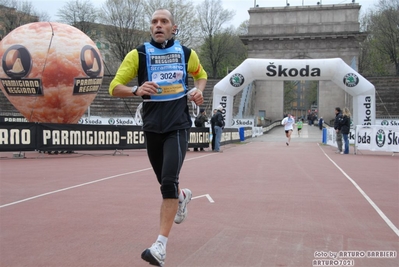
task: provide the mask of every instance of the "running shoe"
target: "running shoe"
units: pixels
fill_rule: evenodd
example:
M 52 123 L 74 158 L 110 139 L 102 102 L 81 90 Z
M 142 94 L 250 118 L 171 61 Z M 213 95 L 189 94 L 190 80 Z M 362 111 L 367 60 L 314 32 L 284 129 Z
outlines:
M 157 241 L 149 248 L 143 251 L 141 255 L 141 258 L 146 261 L 151 265 L 163 267 L 166 256 L 166 252 L 163 243 Z
M 186 219 L 188 211 L 187 210 L 187 205 L 190 201 L 192 197 L 192 192 L 188 189 L 182 189 L 183 193 L 184 191 L 185 198 L 181 203 L 179 200 L 179 204 L 177 213 L 176 213 L 174 221 L 176 224 L 180 224 L 181 223 Z

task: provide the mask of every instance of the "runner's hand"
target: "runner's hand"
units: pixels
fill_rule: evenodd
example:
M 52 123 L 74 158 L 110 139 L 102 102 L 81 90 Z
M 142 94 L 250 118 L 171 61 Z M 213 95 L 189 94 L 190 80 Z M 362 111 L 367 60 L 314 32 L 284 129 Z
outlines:
M 193 92 L 189 92 L 189 96 L 188 96 L 190 101 L 192 101 L 198 106 L 202 104 L 203 104 L 204 100 L 203 98 L 203 94 L 201 90 L 195 88 L 195 90 L 190 90 Z

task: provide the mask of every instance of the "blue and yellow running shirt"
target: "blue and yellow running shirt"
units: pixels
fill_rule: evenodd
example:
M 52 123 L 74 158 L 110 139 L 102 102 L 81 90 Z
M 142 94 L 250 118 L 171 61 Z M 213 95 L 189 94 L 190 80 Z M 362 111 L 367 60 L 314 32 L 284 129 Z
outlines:
M 187 89 L 185 83 L 187 72 L 186 74 L 184 54 L 182 47 L 177 40 L 175 41 L 173 46 L 164 49 L 160 49 L 151 45 L 150 43 L 144 43 L 147 57 L 146 58 L 148 80 L 155 82 L 159 85 L 158 91 L 156 95 L 151 95 L 147 101 L 168 101 L 180 98 L 184 96 L 188 90 Z
M 152 40 L 147 49 L 144 44 L 131 51 L 126 55 L 109 87 L 109 92 L 112 96 L 114 88 L 119 84 L 127 84 L 133 79 L 137 77 L 139 87 L 147 81 L 154 81 L 159 85 L 162 91 L 153 98 L 153 96 L 143 96 L 143 130 L 147 131 L 161 133 L 181 129 L 186 129 L 190 128 L 192 124 L 185 94 L 188 88 L 188 75 L 192 76 L 194 80 L 207 79 L 207 74 L 201 65 L 198 57 L 195 51 L 179 44 L 172 39 L 168 41 L 167 45 L 164 47 Z M 153 59 L 149 58 L 148 49 L 154 47 L 155 54 Z M 183 51 L 174 52 L 175 47 L 181 47 Z M 158 101 L 154 101 L 155 97 L 158 97 Z M 166 68 L 161 67 L 164 63 Z M 161 50 L 156 52 L 155 48 Z M 158 56 L 167 55 L 164 57 L 158 57 Z M 181 59 L 175 60 L 181 56 Z M 157 56 L 160 61 L 157 61 Z
M 110 85 L 109 90 L 110 95 L 112 95 L 114 89 L 118 84 L 122 84 L 126 85 L 133 79 L 139 75 L 139 66 L 142 66 L 139 63 L 139 48 L 137 48 L 128 53 L 121 64 L 115 76 Z M 184 53 L 182 50 L 181 52 L 183 56 L 182 61 L 183 65 L 183 70 L 191 75 L 194 79 L 194 81 L 201 79 L 207 79 L 207 74 L 201 65 L 198 56 L 194 50 L 190 49 L 189 59 L 184 58 Z M 156 82 L 160 81 L 161 77 L 139 77 L 139 86 L 146 81 L 152 81 Z M 179 81 L 183 83 L 184 87 L 186 83 L 187 75 L 184 75 L 184 77 L 177 76 L 178 75 L 182 75 L 183 73 L 176 75 Z M 146 68 L 149 69 L 148 63 L 151 59 L 147 56 Z M 175 45 L 179 41 L 174 41 Z M 169 74 L 163 74 L 166 75 L 171 75 L 169 71 Z M 148 76 L 151 74 L 148 71 Z M 184 70 L 184 65 L 186 67 Z

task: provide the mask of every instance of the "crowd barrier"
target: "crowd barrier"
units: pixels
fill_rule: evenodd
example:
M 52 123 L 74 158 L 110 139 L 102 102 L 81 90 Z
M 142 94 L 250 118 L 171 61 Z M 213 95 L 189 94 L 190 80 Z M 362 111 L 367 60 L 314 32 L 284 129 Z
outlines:
M 146 148 L 144 134 L 141 126 L 123 125 L 96 125 L 74 124 L 58 124 L 40 123 L 18 122 L 0 122 L 0 151 L 67 151 L 90 150 L 116 150 L 141 149 Z M 209 128 L 205 127 L 202 128 L 194 127 L 190 129 L 189 148 L 208 148 L 211 140 Z M 221 145 L 240 141 L 239 132 L 237 128 L 224 128 L 221 140 Z M 252 137 L 252 127 L 244 127 L 244 135 L 246 139 Z
M 136 125 L 116 124 L 108 124 L 104 123 L 96 124 L 62 124 L 40 123 L 30 123 L 22 118 L 7 118 L 0 120 L 0 151 L 67 151 L 90 150 L 116 150 L 141 149 L 146 148 L 144 134 L 140 126 Z M 280 121 L 276 121 L 266 127 L 258 127 L 246 126 L 230 128 L 224 128 L 221 139 L 221 145 L 243 141 L 249 138 L 260 136 L 274 128 L 281 125 Z M 190 130 L 189 148 L 205 148 L 209 147 L 212 137 L 212 133 L 209 127 L 198 128 L 193 126 Z M 245 121 L 241 121 L 236 125 L 245 125 Z
M 278 120 L 271 123 L 271 124 L 265 127 L 264 126 L 262 130 L 264 134 L 265 133 L 266 133 L 274 128 L 274 127 L 281 126 L 281 120 Z
M 399 152 L 399 126 L 394 126 L 390 125 L 386 126 L 380 125 L 358 125 L 354 127 L 356 128 L 350 130 L 349 137 L 350 144 L 354 144 L 354 151 L 356 155 L 357 150 L 382 151 L 387 152 L 391 152 L 395 153 Z M 336 136 L 336 131 L 332 128 L 327 128 L 323 134 L 323 143 L 333 146 L 337 147 Z
M 390 152 L 399 152 L 399 126 L 387 126 L 373 125 L 371 126 L 357 125 L 355 129 L 356 134 L 355 137 L 355 154 L 357 150 L 383 151 Z

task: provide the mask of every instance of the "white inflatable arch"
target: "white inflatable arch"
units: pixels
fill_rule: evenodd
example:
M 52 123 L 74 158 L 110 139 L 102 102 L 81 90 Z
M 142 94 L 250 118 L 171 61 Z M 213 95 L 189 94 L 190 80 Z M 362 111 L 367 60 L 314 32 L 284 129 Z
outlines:
M 353 125 L 373 125 L 375 122 L 375 87 L 368 81 L 349 66 L 341 58 L 333 58 L 329 59 L 247 59 L 240 65 L 219 82 L 215 85 L 213 93 L 213 109 L 217 108 L 220 104 L 223 108 L 223 113 L 225 117 L 226 127 L 232 126 L 232 116 L 234 96 L 255 80 L 272 80 L 276 81 L 293 80 L 331 80 L 348 93 L 353 96 Z

